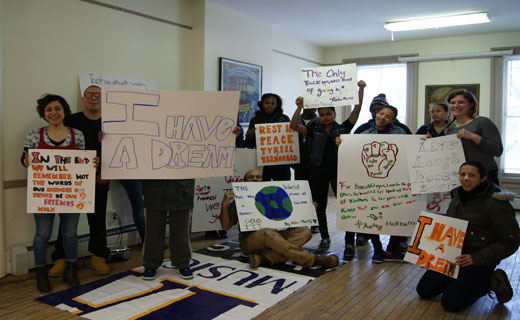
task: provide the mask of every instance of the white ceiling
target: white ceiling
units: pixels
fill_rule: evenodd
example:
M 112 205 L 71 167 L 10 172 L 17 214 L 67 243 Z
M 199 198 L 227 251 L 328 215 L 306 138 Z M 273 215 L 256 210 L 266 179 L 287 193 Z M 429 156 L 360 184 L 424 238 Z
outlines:
M 209 0 L 224 7 L 272 24 L 276 31 L 287 34 L 314 44 L 325 47 L 352 44 L 383 42 L 391 41 L 391 32 L 383 28 L 384 22 L 390 20 L 399 20 L 478 11 L 488 11 L 492 23 L 416 31 L 394 32 L 394 41 L 431 38 L 499 32 L 520 31 L 520 0 L 355 0 Z

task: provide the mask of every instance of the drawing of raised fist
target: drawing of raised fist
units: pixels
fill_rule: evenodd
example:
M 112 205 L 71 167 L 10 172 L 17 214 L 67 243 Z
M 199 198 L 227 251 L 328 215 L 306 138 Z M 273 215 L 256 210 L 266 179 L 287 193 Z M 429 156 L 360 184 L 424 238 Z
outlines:
M 396 157 L 398 153 L 398 147 L 394 144 L 390 144 L 386 142 L 377 142 L 375 141 L 371 143 L 363 145 L 362 155 L 362 162 L 367 171 L 368 176 L 375 178 L 386 178 L 396 162 Z

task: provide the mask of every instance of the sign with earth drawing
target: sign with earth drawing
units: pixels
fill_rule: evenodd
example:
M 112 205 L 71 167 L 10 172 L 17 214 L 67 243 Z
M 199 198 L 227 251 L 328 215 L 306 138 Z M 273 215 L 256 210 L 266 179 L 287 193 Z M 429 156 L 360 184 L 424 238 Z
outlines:
M 237 207 L 238 217 L 241 231 L 252 231 L 264 228 L 274 228 L 278 229 L 292 227 L 309 226 L 318 225 L 315 207 L 312 203 L 312 198 L 308 181 L 298 180 L 296 181 L 243 182 L 232 183 Z

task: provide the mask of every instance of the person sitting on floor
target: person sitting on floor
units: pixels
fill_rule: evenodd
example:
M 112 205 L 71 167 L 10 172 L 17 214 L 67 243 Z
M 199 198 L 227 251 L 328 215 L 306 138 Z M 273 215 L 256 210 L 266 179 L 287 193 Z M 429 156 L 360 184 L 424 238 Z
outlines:
M 328 268 L 333 268 L 339 266 L 339 260 L 337 256 L 333 255 L 315 255 L 306 250 L 301 247 L 312 238 L 310 230 L 306 227 L 297 227 L 279 231 L 271 228 L 264 228 L 256 231 L 244 232 L 240 232 L 239 237 L 240 245 L 243 252 L 249 255 L 249 264 L 253 269 L 265 263 L 275 264 L 283 262 L 290 259 L 304 266 L 322 266 Z M 234 197 L 234 193 L 230 192 L 226 192 L 223 199 L 221 208 L 220 221 L 223 229 L 228 230 L 238 222 L 238 217 L 236 203 L 231 201 Z M 262 174 L 257 170 L 253 169 L 246 172 L 244 179 L 247 182 L 257 182 L 262 181 Z
M 455 263 L 460 265 L 458 278 L 454 279 L 443 274 L 429 270 L 423 275 L 417 286 L 417 292 L 421 298 L 430 299 L 442 294 L 441 305 L 448 311 L 459 311 L 469 306 L 486 294 L 491 291 L 495 292 L 498 302 L 504 303 L 512 299 L 513 291 L 506 273 L 501 269 L 495 269 L 501 260 L 513 255 L 520 245 L 520 231 L 513 208 L 509 202 L 514 197 L 512 193 L 504 192 L 495 184 L 487 181 L 485 168 L 482 163 L 475 161 L 467 161 L 460 166 L 459 175 L 461 186 L 456 188 L 451 192 L 452 198 L 447 212 L 447 216 L 469 221 L 462 249 L 462 254 L 455 258 Z

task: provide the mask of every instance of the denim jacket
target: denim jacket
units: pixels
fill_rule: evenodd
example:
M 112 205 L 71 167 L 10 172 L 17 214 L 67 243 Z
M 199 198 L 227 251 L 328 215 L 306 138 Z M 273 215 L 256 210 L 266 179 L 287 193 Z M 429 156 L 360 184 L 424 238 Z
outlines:
M 325 149 L 329 135 L 335 142 L 335 138 L 343 134 L 348 134 L 352 130 L 353 126 L 348 119 L 341 124 L 334 122 L 333 126 L 328 135 L 323 125 L 318 121 L 312 121 L 307 125 L 308 135 L 312 137 L 312 144 L 311 159 L 310 161 L 312 166 L 320 166 L 322 161 Z M 337 154 L 337 147 L 336 152 Z

